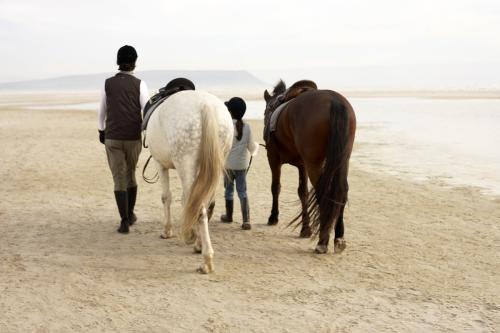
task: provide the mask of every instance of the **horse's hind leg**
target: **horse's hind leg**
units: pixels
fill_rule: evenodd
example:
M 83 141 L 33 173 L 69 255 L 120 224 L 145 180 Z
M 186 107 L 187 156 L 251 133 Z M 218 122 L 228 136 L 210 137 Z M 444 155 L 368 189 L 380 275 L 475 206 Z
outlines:
M 215 200 L 213 197 L 210 201 L 207 214 L 208 214 L 208 221 L 210 222 L 211 219 L 214 211 L 215 205 Z
M 201 228 L 199 225 L 197 231 L 197 236 L 196 241 L 194 247 L 194 252 L 197 253 L 202 253 L 202 247 L 201 232 Z M 215 200 L 211 198 L 210 203 L 207 212 L 207 221 L 210 222 L 211 217 L 212 217 L 215 205 Z
M 170 207 L 171 205 L 172 197 L 170 189 L 169 174 L 169 170 L 160 166 L 159 174 L 160 172 L 160 178 L 162 186 L 162 200 L 164 207 L 165 223 L 165 227 L 164 231 L 160 237 L 166 239 L 173 236 Z
M 346 243 L 344 237 L 344 220 L 343 222 L 344 210 L 345 206 L 343 206 L 340 211 L 340 213 L 337 222 L 335 226 L 334 253 L 341 253 L 346 247 Z
M 185 158 L 181 162 L 176 165 L 176 169 L 178 173 L 181 180 L 183 190 L 182 199 L 182 205 L 184 206 L 189 197 L 191 188 L 195 179 L 193 162 L 194 158 L 190 158 L 189 156 L 185 156 Z M 202 253 L 202 242 L 200 238 L 200 234 L 199 225 L 195 225 L 193 228 L 194 236 L 195 236 L 194 251 L 196 253 Z
M 339 253 L 343 251 L 346 247 L 346 243 L 343 237 L 344 235 L 344 225 L 343 220 L 344 206 L 341 206 L 338 218 L 335 224 L 334 252 Z M 315 250 L 316 253 L 321 254 L 326 253 L 328 249 L 328 245 L 330 237 L 332 226 L 335 221 L 330 221 L 329 223 L 325 223 L 324 227 L 320 227 L 319 240 Z
M 207 210 L 203 204 L 202 213 L 199 222 L 198 230 L 199 230 L 198 236 L 201 240 L 202 252 L 204 260 L 203 264 L 198 268 L 198 272 L 205 274 L 213 272 L 214 268 L 213 261 L 213 257 L 214 253 L 211 242 L 208 227 L 208 217 Z
M 271 162 L 270 160 L 270 164 L 272 175 L 272 182 L 271 189 L 273 198 L 271 214 L 268 220 L 268 225 L 276 225 L 279 220 L 279 197 L 281 185 L 280 186 L 281 166 L 280 162 Z
M 310 221 L 309 217 L 307 204 L 308 196 L 308 183 L 307 174 L 306 170 L 304 166 L 299 166 L 299 180 L 298 195 L 300 199 L 302 207 L 302 227 L 300 233 L 300 238 L 309 238 L 312 234 L 310 226 Z
M 319 239 L 315 249 L 315 253 L 322 254 L 327 253 L 331 230 L 333 221 L 329 221 L 329 223 L 322 223 L 323 216 L 320 215 L 319 217 L 320 221 L 315 222 L 319 224 Z M 312 184 L 316 184 L 319 180 L 322 170 L 315 164 L 306 164 L 308 175 L 310 180 Z
M 330 236 L 331 231 L 332 223 L 327 224 L 327 225 L 320 227 L 319 234 L 319 238 L 318 243 L 315 249 L 315 253 L 319 254 L 323 254 L 327 253 Z

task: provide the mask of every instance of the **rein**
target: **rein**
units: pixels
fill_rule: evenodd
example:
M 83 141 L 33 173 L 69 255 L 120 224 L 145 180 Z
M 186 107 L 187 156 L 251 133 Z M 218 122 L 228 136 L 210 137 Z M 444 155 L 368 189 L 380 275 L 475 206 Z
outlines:
M 154 184 L 155 183 L 159 180 L 159 175 L 157 170 L 156 174 L 152 177 L 150 178 L 146 177 L 145 172 L 148 165 L 152 157 L 152 155 L 150 155 L 150 156 L 147 160 L 143 168 L 142 174 L 144 181 L 145 181 L 150 184 Z

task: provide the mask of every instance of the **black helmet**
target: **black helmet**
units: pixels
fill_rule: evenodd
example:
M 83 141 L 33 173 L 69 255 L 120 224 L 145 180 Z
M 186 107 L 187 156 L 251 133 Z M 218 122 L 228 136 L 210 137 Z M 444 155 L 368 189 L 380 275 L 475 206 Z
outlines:
M 136 61 L 138 56 L 136 51 L 134 47 L 127 45 L 121 47 L 118 51 L 117 56 L 117 65 L 128 64 L 134 64 Z
M 227 107 L 231 114 L 234 119 L 241 119 L 245 113 L 246 109 L 246 104 L 244 100 L 242 98 L 238 97 L 233 97 L 228 101 L 224 103 Z
M 176 89 L 176 87 L 178 91 L 185 90 L 195 90 L 195 86 L 193 82 L 188 79 L 184 78 L 177 78 L 172 80 L 165 86 L 165 90 L 169 90 Z

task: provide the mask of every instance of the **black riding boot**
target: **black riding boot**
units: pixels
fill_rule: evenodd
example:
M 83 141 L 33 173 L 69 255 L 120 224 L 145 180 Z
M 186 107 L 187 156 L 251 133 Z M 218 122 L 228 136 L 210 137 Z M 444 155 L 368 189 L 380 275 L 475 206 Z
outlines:
M 134 213 L 134 209 L 136 201 L 137 193 L 137 186 L 135 186 L 127 189 L 128 201 L 128 211 L 129 225 L 133 225 L 137 220 L 137 218 L 135 214 Z
M 119 227 L 118 232 L 123 233 L 128 233 L 129 231 L 128 209 L 128 204 L 127 191 L 115 191 L 114 193 L 121 220 L 120 229 Z
M 248 198 L 245 198 L 240 200 L 241 206 L 242 215 L 243 219 L 242 229 L 245 230 L 249 230 L 251 229 L 250 218 L 249 205 Z
M 234 200 L 227 200 L 225 201 L 226 209 L 226 214 L 222 215 L 220 219 L 221 219 L 221 222 L 228 223 L 234 222 L 233 221 L 233 217 L 232 219 L 233 213 Z

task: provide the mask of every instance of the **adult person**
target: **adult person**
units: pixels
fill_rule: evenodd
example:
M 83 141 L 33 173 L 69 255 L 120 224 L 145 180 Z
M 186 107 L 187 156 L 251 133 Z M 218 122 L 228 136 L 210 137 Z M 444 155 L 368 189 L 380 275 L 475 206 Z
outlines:
M 115 198 L 121 220 L 118 232 L 123 233 L 129 233 L 129 228 L 137 219 L 134 210 L 137 194 L 137 184 L 135 174 L 138 159 L 142 148 L 141 139 L 142 110 L 149 99 L 149 92 L 145 82 L 134 76 L 133 72 L 136 66 L 137 52 L 132 46 L 126 45 L 117 50 L 117 63 L 120 71 L 112 77 L 108 78 L 105 82 L 98 114 L 98 129 L 100 142 L 104 144 L 108 162 L 113 177 Z

